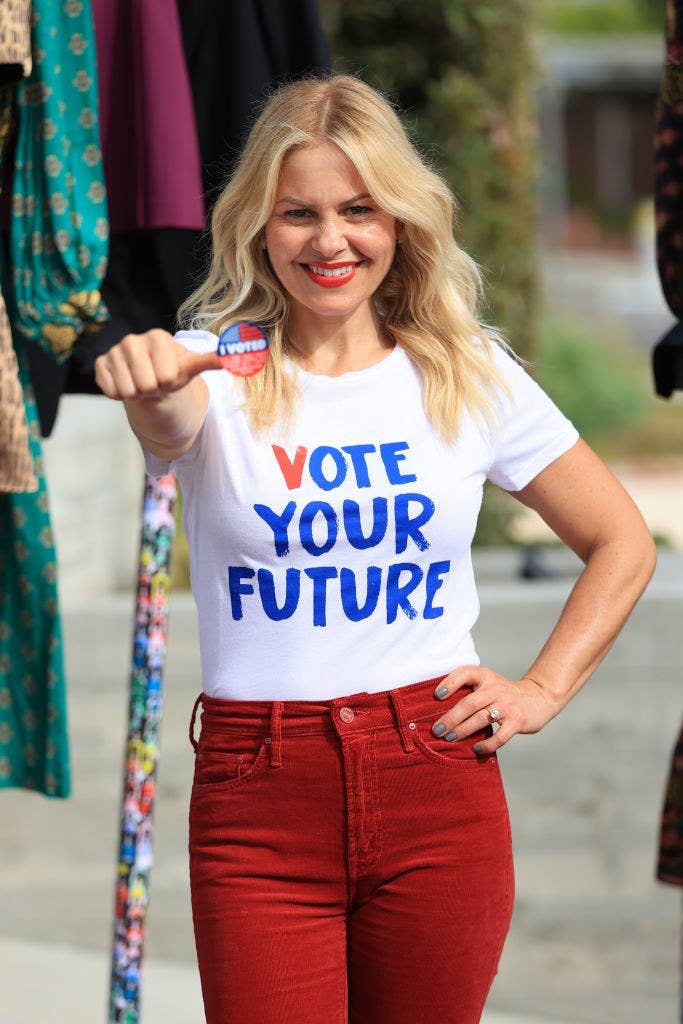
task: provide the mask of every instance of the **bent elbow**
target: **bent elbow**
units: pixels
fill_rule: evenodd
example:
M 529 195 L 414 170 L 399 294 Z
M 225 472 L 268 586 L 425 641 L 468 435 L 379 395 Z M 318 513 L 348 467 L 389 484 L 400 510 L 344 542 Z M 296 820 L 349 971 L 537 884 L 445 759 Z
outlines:
M 654 574 L 657 566 L 658 555 L 657 546 L 650 533 L 648 532 L 642 558 L 643 567 L 643 571 L 646 577 L 645 582 L 647 584 Z
M 658 554 L 656 544 L 649 531 L 644 531 L 642 538 L 637 543 L 631 542 L 631 567 L 630 576 L 633 584 L 641 595 L 652 578 L 656 569 Z

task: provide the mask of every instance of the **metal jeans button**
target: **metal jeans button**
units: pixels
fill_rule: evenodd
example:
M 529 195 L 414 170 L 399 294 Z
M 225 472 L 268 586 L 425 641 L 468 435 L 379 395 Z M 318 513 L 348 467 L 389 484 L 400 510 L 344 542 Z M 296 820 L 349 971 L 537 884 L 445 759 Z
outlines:
M 355 714 L 353 710 L 349 707 L 345 706 L 340 709 L 339 714 L 341 720 L 348 723 L 354 720 Z

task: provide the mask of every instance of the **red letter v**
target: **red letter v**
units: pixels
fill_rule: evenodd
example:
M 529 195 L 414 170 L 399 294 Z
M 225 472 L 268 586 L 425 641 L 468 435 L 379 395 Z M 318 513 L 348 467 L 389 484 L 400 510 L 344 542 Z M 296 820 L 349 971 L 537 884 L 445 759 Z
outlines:
M 307 448 L 302 446 L 298 446 L 293 461 L 290 460 L 286 452 L 282 447 L 273 444 L 272 449 L 287 485 L 288 489 L 295 489 L 301 486 L 302 476 L 307 454 Z

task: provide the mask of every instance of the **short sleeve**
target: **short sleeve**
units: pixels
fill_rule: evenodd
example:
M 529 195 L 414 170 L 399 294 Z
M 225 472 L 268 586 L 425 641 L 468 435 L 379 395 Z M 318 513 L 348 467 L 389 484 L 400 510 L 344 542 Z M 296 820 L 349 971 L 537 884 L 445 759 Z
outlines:
M 141 446 L 144 459 L 145 471 L 150 477 L 159 477 L 174 472 L 178 465 L 188 465 L 193 462 L 201 443 L 202 429 L 198 435 L 190 449 L 177 460 L 171 462 L 165 461 Z M 181 330 L 174 335 L 174 339 L 193 352 L 202 353 L 216 351 L 218 340 L 217 336 L 207 331 L 193 331 Z
M 531 376 L 499 345 L 493 344 L 496 367 L 510 386 L 511 399 L 498 390 L 498 397 L 501 404 L 501 422 L 492 433 L 492 460 L 487 472 L 487 478 L 502 488 L 512 491 L 520 490 L 553 461 L 572 447 L 580 437 L 575 427 Z

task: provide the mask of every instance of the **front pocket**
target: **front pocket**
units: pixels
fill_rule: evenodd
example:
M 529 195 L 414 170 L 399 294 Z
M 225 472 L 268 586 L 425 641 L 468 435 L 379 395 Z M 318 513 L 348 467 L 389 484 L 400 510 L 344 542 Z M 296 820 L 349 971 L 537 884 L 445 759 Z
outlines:
M 479 756 L 472 751 L 472 746 L 490 735 L 490 729 L 482 730 L 462 740 L 448 741 L 433 734 L 431 727 L 435 720 L 429 720 L 415 723 L 415 729 L 411 730 L 417 750 L 430 762 L 443 767 L 461 769 L 480 769 L 496 761 L 496 754 L 491 754 Z
M 200 743 L 195 757 L 194 788 L 201 791 L 222 789 L 239 785 L 253 776 L 255 772 L 267 764 L 268 745 L 262 735 L 237 733 L 233 734 L 222 733 Z

